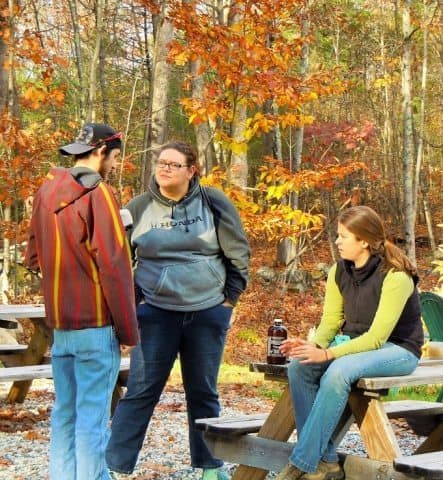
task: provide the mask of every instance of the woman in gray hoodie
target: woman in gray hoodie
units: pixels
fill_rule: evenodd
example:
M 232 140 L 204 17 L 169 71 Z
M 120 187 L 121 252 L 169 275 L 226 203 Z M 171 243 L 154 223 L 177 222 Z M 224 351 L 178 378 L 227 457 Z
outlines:
M 134 276 L 141 301 L 137 309 L 141 338 L 141 343 L 132 351 L 127 393 L 119 403 L 112 422 L 112 433 L 107 452 L 108 467 L 114 472 L 132 473 L 151 417 L 176 359 L 179 354 L 188 411 L 191 458 L 192 466 L 203 469 L 202 480 L 225 480 L 229 478 L 220 468 L 224 462 L 212 456 L 194 422 L 198 418 L 218 417 L 220 409 L 217 390 L 217 379 L 232 311 L 247 283 L 250 249 L 238 213 L 229 199 L 218 189 L 200 186 L 196 155 L 188 143 L 170 142 L 160 150 L 148 191 L 133 199 L 127 206 L 133 218 L 130 240 L 136 261 Z

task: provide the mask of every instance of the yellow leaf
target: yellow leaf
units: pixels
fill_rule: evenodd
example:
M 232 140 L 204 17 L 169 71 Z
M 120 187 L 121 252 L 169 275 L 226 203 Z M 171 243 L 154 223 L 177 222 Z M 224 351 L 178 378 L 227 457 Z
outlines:
M 190 52 L 184 50 L 180 53 L 176 55 L 174 60 L 176 65 L 180 65 L 182 66 L 186 64 L 189 59 Z
M 232 142 L 230 146 L 231 147 L 231 151 L 236 154 L 242 154 L 247 152 L 247 143 L 245 142 Z
M 234 33 L 242 33 L 244 28 L 242 23 L 236 23 L 231 26 L 231 31 Z
M 247 128 L 243 133 L 244 138 L 249 141 L 253 136 L 255 133 L 256 128 Z

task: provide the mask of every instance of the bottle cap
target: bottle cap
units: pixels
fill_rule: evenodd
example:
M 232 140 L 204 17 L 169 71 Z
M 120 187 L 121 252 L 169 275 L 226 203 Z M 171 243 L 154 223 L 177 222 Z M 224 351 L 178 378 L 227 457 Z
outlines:
M 274 319 L 274 324 L 282 324 L 283 322 L 283 320 L 281 319 Z

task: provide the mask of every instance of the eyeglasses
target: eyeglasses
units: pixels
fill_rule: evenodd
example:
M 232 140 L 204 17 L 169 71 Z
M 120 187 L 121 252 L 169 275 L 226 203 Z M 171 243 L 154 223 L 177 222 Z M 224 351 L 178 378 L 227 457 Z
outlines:
M 175 171 L 182 169 L 180 168 L 186 168 L 190 166 L 186 164 L 181 164 L 176 162 L 172 162 L 163 160 L 159 160 L 154 162 L 156 167 L 163 170 L 168 168 Z

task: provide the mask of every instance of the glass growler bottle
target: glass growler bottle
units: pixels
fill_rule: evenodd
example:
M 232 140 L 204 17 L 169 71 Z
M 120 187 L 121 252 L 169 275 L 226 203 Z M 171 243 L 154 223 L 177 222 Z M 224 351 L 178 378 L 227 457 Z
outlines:
M 280 351 L 280 346 L 283 340 L 287 339 L 287 329 L 283 325 L 282 319 L 275 319 L 273 325 L 270 326 L 268 330 L 267 345 L 267 364 L 286 364 L 286 357 Z

